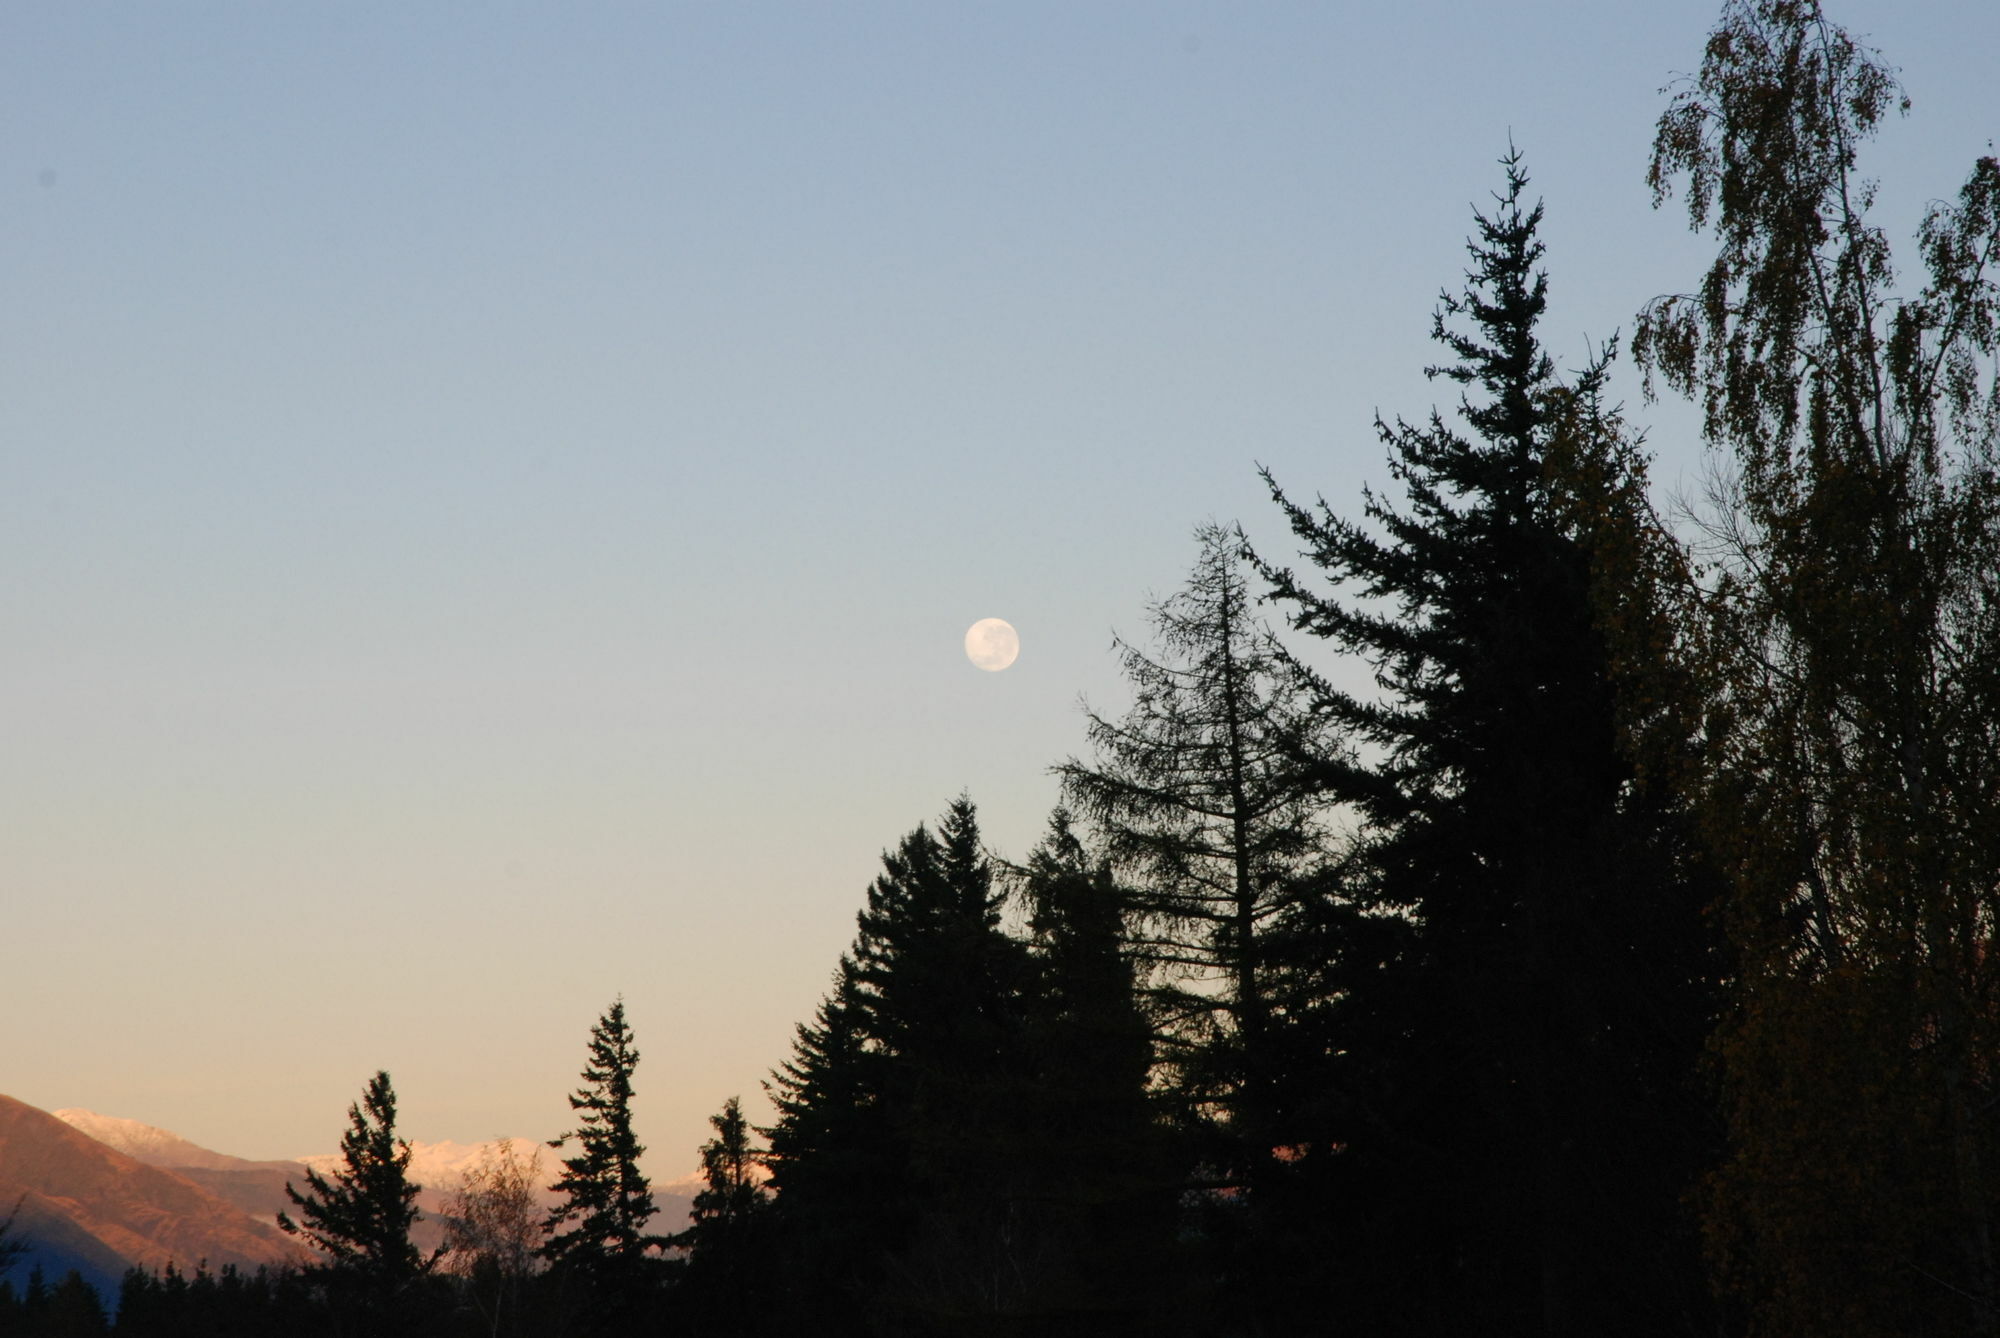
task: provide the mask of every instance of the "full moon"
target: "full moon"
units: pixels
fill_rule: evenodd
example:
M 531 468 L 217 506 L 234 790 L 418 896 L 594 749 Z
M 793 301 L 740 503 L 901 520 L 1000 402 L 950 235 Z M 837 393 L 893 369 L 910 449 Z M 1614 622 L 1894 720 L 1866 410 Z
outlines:
M 966 633 L 964 643 L 966 653 L 971 662 L 980 669 L 993 672 L 1004 670 L 1014 663 L 1019 653 L 1019 640 L 1015 629 L 1007 622 L 998 618 L 985 618 L 973 624 Z

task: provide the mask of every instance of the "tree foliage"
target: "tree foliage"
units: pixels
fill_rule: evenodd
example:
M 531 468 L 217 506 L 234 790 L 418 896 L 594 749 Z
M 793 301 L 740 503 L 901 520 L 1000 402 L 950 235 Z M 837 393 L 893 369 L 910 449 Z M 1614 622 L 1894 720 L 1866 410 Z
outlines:
M 1432 333 L 1453 357 L 1431 373 L 1463 388 L 1457 429 L 1435 410 L 1423 424 L 1377 422 L 1404 505 L 1367 494 L 1362 523 L 1271 491 L 1327 590 L 1274 563 L 1261 567 L 1294 626 L 1373 668 L 1375 692 L 1352 690 L 1295 660 L 1318 714 L 1354 743 L 1350 751 L 1316 751 L 1316 781 L 1362 820 L 1351 877 L 1376 920 L 1349 941 L 1368 948 L 1342 1002 L 1346 1182 L 1381 1208 L 1355 1245 L 1380 1266 L 1367 1285 L 1392 1313 L 1399 1293 L 1425 1296 L 1433 1327 L 1564 1333 L 1682 1329 L 1699 1321 L 1700 1291 L 1678 1202 L 1700 1166 L 1702 1122 L 1694 1085 L 1714 969 L 1700 911 L 1706 893 L 1685 815 L 1640 766 L 1635 745 L 1647 732 L 1631 662 L 1647 660 L 1651 611 L 1616 583 L 1661 536 L 1644 503 L 1642 463 L 1601 398 L 1609 352 L 1565 385 L 1538 337 L 1548 292 L 1539 204 L 1529 205 L 1519 155 L 1510 152 L 1496 209 L 1478 215 L 1465 291 L 1442 296 Z M 1645 1325 L 1630 1314 L 1634 1286 L 1650 1297 Z
M 1000 928 L 1000 897 L 970 799 L 961 797 L 949 807 L 935 834 L 921 825 L 885 854 L 858 919 L 856 938 L 812 1024 L 799 1027 L 792 1058 L 774 1073 L 770 1086 L 779 1118 L 767 1132 L 781 1239 L 796 1286 L 795 1303 L 823 1324 L 859 1326 L 877 1314 L 941 1316 L 977 1312 L 1008 1303 L 994 1291 L 989 1229 L 1005 1167 L 1007 1099 L 1018 1073 L 1023 951 Z M 946 1268 L 940 1260 L 969 1252 L 978 1258 Z
M 932 830 L 920 826 L 886 853 L 830 992 L 769 1085 L 780 1115 L 769 1135 L 776 1264 L 790 1284 L 792 1309 L 822 1331 L 1013 1332 L 1085 1320 L 1115 1332 L 1147 1307 L 1129 1283 L 1142 1273 L 1092 1271 L 1093 1263 L 1132 1268 L 1130 1216 L 1150 1209 L 1141 1231 L 1169 1224 L 1172 1187 L 1157 1169 L 1138 1169 L 1153 1147 L 1146 1089 L 1150 1039 L 1134 1000 L 1123 934 L 1122 896 L 1062 823 L 1019 877 L 1033 926 L 1026 944 L 1001 924 L 1006 889 L 982 846 L 973 805 L 961 796 Z
M 1210 522 L 1197 530 L 1198 557 L 1183 589 L 1152 607 L 1155 655 L 1123 642 L 1117 644 L 1135 701 L 1118 721 L 1087 713 L 1092 761 L 1070 760 L 1057 768 L 1067 800 L 1098 834 L 1104 851 L 1131 885 L 1130 908 L 1141 930 L 1135 946 L 1148 971 L 1150 1007 L 1160 1027 L 1162 1051 L 1189 1117 L 1213 1116 L 1227 1136 L 1214 1155 L 1231 1176 L 1253 1179 L 1265 1169 L 1279 1138 L 1273 1032 L 1283 1011 L 1274 989 L 1282 971 L 1270 952 L 1270 936 L 1304 870 L 1321 854 L 1325 837 L 1300 753 L 1324 751 L 1264 628 L 1255 620 L 1234 533 Z
M 732 1096 L 709 1121 L 715 1135 L 701 1147 L 703 1187 L 693 1199 L 690 1226 L 671 1238 L 671 1243 L 689 1252 L 674 1290 L 673 1310 L 678 1324 L 693 1331 L 749 1335 L 769 1331 L 778 1318 L 771 1303 L 777 1269 L 769 1253 L 770 1195 L 764 1184 L 766 1176 L 739 1099 Z
M 1026 912 L 1034 981 L 1025 1003 L 1025 1084 L 1019 1095 L 1011 1228 L 1022 1244 L 1014 1255 L 1025 1270 L 1032 1265 L 1020 1311 L 1045 1331 L 1153 1332 L 1180 1289 L 1168 1273 L 1173 1257 L 1174 1205 L 1181 1188 L 1149 1087 L 1156 1044 L 1137 989 L 1138 965 L 1129 934 L 1131 891 L 1118 883 L 1108 862 L 1085 847 L 1067 811 L 1059 808 L 1024 866 L 1013 871 Z
M 640 1059 L 621 998 L 614 1000 L 591 1029 L 582 1086 L 569 1095 L 570 1107 L 578 1113 L 579 1127 L 549 1144 L 557 1149 L 575 1141 L 575 1154 L 564 1158 L 555 1189 L 563 1198 L 548 1215 L 541 1255 L 557 1273 L 582 1287 L 599 1328 L 634 1324 L 650 1302 L 659 1282 L 657 1266 L 663 1239 L 646 1231 L 657 1210 L 648 1180 L 638 1165 L 645 1148 L 638 1142 L 632 1126 L 633 1074 Z
M 442 1266 L 463 1280 L 468 1297 L 488 1322 L 490 1334 L 526 1332 L 528 1282 L 539 1269 L 543 1219 L 536 1192 L 541 1177 L 540 1148 L 524 1159 L 508 1140 L 497 1140 L 465 1171 L 445 1201 L 446 1240 Z
M 732 1096 L 710 1120 L 715 1136 L 701 1147 L 703 1187 L 692 1204 L 692 1227 L 680 1240 L 696 1248 L 710 1235 L 738 1230 L 768 1203 L 759 1158 L 752 1145 L 749 1128 L 738 1098 Z
M 1702 66 L 1661 117 L 1650 174 L 1657 200 L 1683 189 L 1691 225 L 1714 234 L 1718 249 L 1698 291 L 1652 302 L 1634 344 L 1651 375 L 1702 403 L 1707 435 L 1729 458 L 1709 519 L 1716 572 L 1707 589 L 1713 643 L 1728 656 L 1716 704 L 1736 726 L 1709 779 L 1713 833 L 1735 873 L 1729 917 L 1743 976 L 1719 1052 L 1727 1085 L 1732 1157 L 1711 1188 L 1712 1249 L 1760 1332 L 1996 1331 L 1994 1053 L 1998 978 L 1989 948 L 2000 903 L 2000 587 L 2000 495 L 1995 476 L 2000 396 L 1992 361 L 2000 343 L 2000 162 L 1980 158 L 1954 201 L 1933 204 L 1916 236 L 1922 276 L 1915 293 L 1899 294 L 1889 240 L 1868 214 L 1876 187 L 1860 175 L 1860 149 L 1886 116 L 1908 108 L 1891 69 L 1808 0 L 1731 0 L 1710 37 Z
M 379 1071 L 367 1084 L 362 1099 L 349 1107 L 349 1127 L 341 1140 L 340 1165 L 327 1176 L 308 1168 L 304 1193 L 288 1183 L 285 1193 L 298 1211 L 297 1220 L 282 1212 L 277 1219 L 280 1228 L 307 1241 L 324 1256 L 319 1268 L 348 1288 L 380 1303 L 394 1296 L 431 1269 L 436 1256 L 425 1257 L 411 1241 L 410 1229 L 420 1215 L 415 1205 L 417 1187 L 407 1176 L 411 1153 L 409 1144 L 395 1135 L 396 1099 L 388 1073 Z

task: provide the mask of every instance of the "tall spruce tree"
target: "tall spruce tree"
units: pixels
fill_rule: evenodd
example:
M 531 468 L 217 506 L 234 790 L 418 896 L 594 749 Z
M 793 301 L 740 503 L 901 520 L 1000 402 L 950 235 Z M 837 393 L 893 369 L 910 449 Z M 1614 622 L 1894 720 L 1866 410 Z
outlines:
M 678 1325 L 691 1332 L 745 1335 L 771 1332 L 781 1318 L 769 1304 L 776 1270 L 769 1253 L 768 1221 L 771 1202 L 750 1127 L 736 1097 L 731 1096 L 709 1121 L 715 1135 L 701 1147 L 703 1187 L 693 1198 L 690 1227 L 670 1238 L 672 1244 L 689 1252 L 673 1293 L 673 1313 Z
M 863 1333 L 863 1314 L 879 1283 L 882 1259 L 908 1235 L 908 1157 L 888 1109 L 881 1103 L 883 1055 L 871 1040 L 852 955 L 842 954 L 832 988 L 809 1022 L 797 1026 L 791 1057 L 779 1065 L 765 1085 L 778 1112 L 775 1123 L 765 1130 L 772 1186 L 776 1189 L 773 1258 L 779 1282 L 770 1299 L 785 1322 L 814 1322 L 831 1334 Z
M 715 1135 L 701 1148 L 704 1188 L 697 1193 L 692 1204 L 690 1229 L 674 1239 L 699 1253 L 705 1242 L 741 1233 L 769 1201 L 748 1124 L 738 1098 L 731 1096 L 710 1120 Z
M 1381 968 L 1351 977 L 1344 1157 L 1356 1312 L 1386 1330 L 1554 1334 L 1684 1332 L 1702 1322 L 1692 1236 L 1679 1207 L 1706 1155 L 1694 1070 L 1709 1018 L 1712 965 L 1700 910 L 1707 895 L 1686 819 L 1634 758 L 1620 698 L 1628 657 L 1645 658 L 1645 596 L 1606 579 L 1659 534 L 1644 507 L 1640 463 L 1599 401 L 1604 359 L 1565 387 L 1536 336 L 1547 293 L 1538 205 L 1528 206 L 1519 155 L 1509 153 L 1497 209 L 1478 215 L 1466 291 L 1444 297 L 1432 330 L 1454 361 L 1431 372 L 1464 387 L 1461 434 L 1434 412 L 1423 425 L 1377 423 L 1408 509 L 1369 495 L 1361 524 L 1272 492 L 1329 591 L 1270 563 L 1262 567 L 1294 626 L 1371 665 L 1378 692 L 1354 693 L 1309 672 L 1316 712 L 1356 746 L 1319 758 L 1317 783 L 1364 819 L 1356 888 L 1377 907 Z
M 1075 831 L 1068 811 L 1053 812 L 1047 834 L 1014 876 L 1026 910 L 1035 979 L 1026 1012 L 1026 1084 L 1019 1097 L 1013 1225 L 1034 1268 L 1022 1319 L 1050 1332 L 1155 1333 L 1178 1293 L 1171 1276 L 1176 1203 L 1182 1187 L 1149 1091 L 1154 1042 L 1137 988 L 1137 968 L 1128 941 L 1128 891 L 1117 883 L 1107 862 L 1092 855 Z
M 1660 118 L 1651 171 L 1657 203 L 1681 185 L 1693 227 L 1713 234 L 1718 249 L 1696 293 L 1659 298 L 1643 313 L 1635 348 L 1648 371 L 1703 405 L 1707 437 L 1731 462 L 1711 518 L 1718 543 L 1709 623 L 1727 670 L 1717 703 L 1736 723 L 1709 789 L 1711 828 L 1732 874 L 1728 921 L 1740 965 L 1738 989 L 1719 1041 L 1729 1120 L 1729 1161 L 1710 1188 L 1710 1236 L 1724 1281 L 1759 1333 L 2000 1333 L 2000 1087 L 1991 1058 L 2000 1046 L 2000 746 L 2000 370 L 2000 160 L 1977 159 L 1956 199 L 1931 205 L 1918 231 L 1919 286 L 1899 294 L 1889 239 L 1868 215 L 1875 186 L 1860 175 L 1861 149 L 1882 121 L 1909 106 L 1889 66 L 1828 19 L 1816 0 L 1731 0 L 1709 39 L 1701 66 Z
M 391 1310 L 415 1311 L 407 1296 L 412 1285 L 430 1270 L 438 1256 L 424 1256 L 411 1241 L 411 1228 L 421 1215 L 414 1203 L 419 1188 L 408 1179 L 411 1145 L 395 1136 L 396 1100 L 388 1072 L 379 1072 L 369 1080 L 361 1100 L 349 1107 L 349 1128 L 341 1139 L 340 1165 L 326 1175 L 308 1168 L 304 1193 L 288 1183 L 285 1194 L 299 1212 L 296 1220 L 281 1211 L 276 1224 L 320 1250 L 323 1260 L 312 1267 L 328 1284 L 330 1297 L 341 1312 L 363 1311 L 362 1324 L 392 1327 Z
M 544 1228 L 547 1238 L 540 1251 L 564 1284 L 581 1288 L 586 1308 L 598 1328 L 614 1329 L 636 1325 L 653 1301 L 662 1280 L 658 1264 L 663 1239 L 646 1231 L 657 1210 L 648 1180 L 638 1166 L 644 1150 L 632 1128 L 633 1073 L 640 1060 L 620 997 L 601 1016 L 590 1032 L 582 1086 L 568 1098 L 573 1111 L 579 1112 L 579 1127 L 549 1144 L 560 1149 L 575 1140 L 576 1153 L 562 1160 L 563 1169 L 554 1187 L 563 1200 L 552 1208 Z
M 999 928 L 1001 896 L 980 841 L 974 806 L 963 796 L 949 807 L 935 835 L 921 826 L 883 856 L 883 872 L 870 887 L 855 942 L 813 1024 L 800 1028 L 792 1059 L 775 1073 L 769 1086 L 780 1114 L 767 1133 L 781 1242 L 795 1303 L 828 1331 L 856 1331 L 875 1318 L 930 1327 L 971 1324 L 1012 1304 L 1004 1231 L 995 1227 L 1007 1171 L 1008 1124 L 1015 1108 L 1000 1098 L 1018 1084 L 1024 951 Z

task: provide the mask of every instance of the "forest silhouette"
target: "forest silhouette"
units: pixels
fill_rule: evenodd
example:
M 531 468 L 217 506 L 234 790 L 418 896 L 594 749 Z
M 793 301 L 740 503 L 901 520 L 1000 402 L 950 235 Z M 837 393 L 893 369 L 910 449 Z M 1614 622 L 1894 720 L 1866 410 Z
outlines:
M 553 1215 L 513 1158 L 490 1158 L 458 1188 L 443 1252 L 420 1255 L 389 1074 L 377 1074 L 353 1108 L 339 1166 L 292 1191 L 315 1262 L 292 1272 L 129 1274 L 113 1315 L 81 1284 L 0 1283 L 0 1333 L 157 1335 L 2000 1334 L 2000 973 L 1989 947 L 2000 908 L 2000 166 L 1990 155 L 1926 215 L 1900 278 L 1860 170 L 1871 131 L 1907 105 L 1890 67 L 1806 0 L 1732 0 L 1658 122 L 1649 182 L 1715 249 L 1686 292 L 1642 301 L 1629 351 L 1648 390 L 1691 400 L 1718 465 L 1709 493 L 1672 517 L 1654 501 L 1642 436 L 1610 396 L 1616 341 L 1564 374 L 1544 344 L 1543 206 L 1510 146 L 1491 205 L 1475 214 L 1464 281 L 1434 312 L 1446 409 L 1375 423 L 1392 483 L 1357 500 L 1309 500 L 1266 472 L 1295 551 L 1255 550 L 1236 526 L 1202 525 L 1186 584 L 1152 608 L 1152 638 L 1119 648 L 1133 703 L 1115 718 L 1086 711 L 1083 753 L 1053 766 L 1064 796 L 1040 843 L 1016 864 L 987 849 L 966 795 L 888 848 L 824 997 L 768 1080 L 774 1123 L 753 1129 L 734 1097 L 716 1114 L 690 1223 L 663 1233 L 631 1130 L 637 1043 L 617 1001 L 591 1031 Z

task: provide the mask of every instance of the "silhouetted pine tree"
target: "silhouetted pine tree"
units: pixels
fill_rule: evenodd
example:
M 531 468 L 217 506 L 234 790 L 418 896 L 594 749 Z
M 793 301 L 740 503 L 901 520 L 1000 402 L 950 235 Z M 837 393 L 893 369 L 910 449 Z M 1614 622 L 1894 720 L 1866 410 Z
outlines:
M 580 1290 L 586 1322 L 593 1330 L 615 1332 L 638 1328 L 656 1301 L 664 1278 L 657 1252 L 665 1241 L 645 1231 L 657 1209 L 638 1161 L 644 1151 L 632 1129 L 633 1074 L 639 1059 L 621 997 L 608 1008 L 591 1030 L 582 1086 L 568 1098 L 573 1111 L 579 1112 L 579 1127 L 549 1144 L 559 1149 L 575 1140 L 576 1154 L 565 1159 L 555 1187 L 565 1200 L 552 1209 L 545 1228 L 548 1238 L 541 1250 L 562 1288 Z
M 1008 1131 L 1013 1112 L 999 1096 L 1018 1088 L 1021 1059 L 1021 995 L 1027 972 L 1024 949 L 999 928 L 1000 899 L 970 801 L 962 797 L 949 808 L 936 835 L 921 826 L 888 853 L 858 918 L 859 932 L 814 1023 L 800 1028 L 792 1057 L 769 1084 L 780 1116 L 768 1133 L 782 1259 L 796 1308 L 824 1331 L 857 1332 L 865 1325 L 972 1326 L 1018 1302 L 1004 1252 Z
M 114 1332 L 121 1338 L 300 1338 L 333 1338 L 346 1333 L 362 1338 L 376 1332 L 420 1332 L 427 1338 L 464 1333 L 470 1338 L 485 1332 L 456 1325 L 437 1296 L 427 1295 L 415 1304 L 400 1297 L 389 1311 L 391 1328 L 378 1328 L 372 1316 L 358 1322 L 352 1313 L 342 1314 L 330 1304 L 324 1288 L 315 1287 L 308 1276 L 294 1269 L 260 1269 L 247 1274 L 229 1266 L 215 1273 L 199 1267 L 191 1277 L 169 1265 L 158 1274 L 140 1269 L 129 1270 L 122 1282 Z M 396 1329 L 405 1308 L 421 1312 Z
M 670 1238 L 670 1243 L 689 1252 L 673 1293 L 673 1312 L 677 1325 L 692 1333 L 749 1335 L 770 1332 L 777 1317 L 770 1306 L 775 1270 L 768 1253 L 770 1197 L 763 1184 L 759 1157 L 737 1097 L 730 1097 L 710 1122 L 716 1134 L 701 1149 L 704 1185 L 693 1200 L 690 1227 Z
M 1340 1159 L 1350 1264 L 1357 1320 L 1385 1331 L 1521 1333 L 1688 1332 L 1703 1304 L 1680 1202 L 1707 1155 L 1709 1129 L 1691 1083 L 1711 1014 L 1710 941 L 1700 913 L 1710 890 L 1662 776 L 1634 768 L 1621 684 L 1644 677 L 1649 592 L 1620 586 L 1649 537 L 1640 462 L 1598 402 L 1603 360 L 1565 388 L 1535 335 L 1546 301 L 1538 206 L 1525 205 L 1526 176 L 1511 153 L 1497 211 L 1479 215 L 1466 293 L 1444 299 L 1433 330 L 1455 361 L 1432 372 L 1466 387 L 1463 435 L 1434 413 L 1423 426 L 1377 424 L 1409 509 L 1368 497 L 1366 527 L 1273 494 L 1333 592 L 1321 593 L 1282 568 L 1263 567 L 1295 626 L 1373 665 L 1380 694 L 1359 696 L 1311 674 L 1316 710 L 1358 745 L 1356 753 L 1321 756 L 1318 782 L 1367 819 L 1358 875 L 1381 915 L 1374 944 L 1383 968 L 1351 977 L 1343 1004 L 1347 1124 L 1325 1150 Z
M 102 1299 L 95 1288 L 73 1269 L 49 1292 L 46 1307 L 33 1331 L 34 1338 L 102 1338 L 110 1332 L 109 1319 Z
M 411 1152 L 409 1144 L 395 1135 L 396 1101 L 388 1073 L 379 1071 L 368 1083 L 361 1101 L 349 1107 L 350 1125 L 341 1142 L 341 1165 L 328 1176 L 308 1168 L 304 1194 L 288 1183 L 285 1192 L 300 1214 L 297 1221 L 281 1212 L 276 1222 L 282 1229 L 307 1241 L 325 1256 L 309 1270 L 326 1285 L 327 1298 L 343 1321 L 358 1330 L 401 1331 L 414 1323 L 421 1309 L 413 1292 L 437 1260 L 423 1255 L 411 1240 L 410 1229 L 420 1215 L 414 1203 L 418 1188 L 407 1176 Z
M 1015 1311 L 1023 1298 L 1007 1187 L 1014 1172 L 1011 1141 L 1022 1069 L 1022 996 L 1029 977 L 1023 948 L 1000 929 L 1002 893 L 983 849 L 972 803 L 961 796 L 941 818 L 934 847 L 913 846 L 899 881 L 912 893 L 906 905 L 862 912 L 859 962 L 877 1033 L 895 1061 L 885 1072 L 885 1099 L 905 1120 L 917 1214 L 915 1239 L 894 1257 L 886 1304 L 929 1329 L 966 1330 Z
M 882 1054 L 871 1045 L 852 956 L 843 954 L 831 990 L 810 1022 L 797 1026 L 791 1058 L 780 1065 L 766 1085 L 779 1114 L 765 1131 L 773 1186 L 776 1190 L 774 1260 L 781 1287 L 773 1296 L 787 1321 L 814 1316 L 829 1334 L 861 1333 L 861 1307 L 879 1283 L 881 1258 L 908 1235 L 908 1155 L 880 1098 Z
M 1196 1273 L 1212 1281 L 1211 1322 L 1255 1332 L 1299 1279 L 1285 1271 L 1297 1224 L 1270 1215 L 1280 1181 L 1292 1178 L 1291 1150 L 1308 1135 L 1290 1106 L 1309 1085 L 1287 1069 L 1297 1056 L 1296 964 L 1286 959 L 1297 937 L 1281 934 L 1303 890 L 1331 887 L 1322 870 L 1331 844 L 1317 787 L 1302 758 L 1332 751 L 1274 642 L 1253 613 L 1237 534 L 1211 522 L 1196 531 L 1200 553 L 1182 591 L 1153 606 L 1154 651 L 1120 644 L 1135 702 L 1120 720 L 1088 716 L 1094 759 L 1060 765 L 1065 795 L 1098 834 L 1121 879 L 1130 885 L 1149 1013 L 1157 1029 L 1162 1091 L 1185 1144 L 1182 1159 L 1191 1176 L 1186 1233 L 1203 1253 Z
M 1154 1048 L 1151 1027 L 1140 1005 L 1127 936 L 1127 892 L 1116 884 L 1108 864 L 1091 856 L 1073 829 L 1069 812 L 1057 809 L 1046 835 L 1017 874 L 1027 913 L 1036 983 L 1027 1007 L 1025 1087 L 1017 1098 L 1016 1175 L 1011 1187 L 1022 1257 L 1033 1266 L 1022 1315 L 1028 1332 L 1154 1333 L 1177 1293 L 1171 1271 L 1180 1177 L 1148 1089 Z
M 1317 734 L 1268 634 L 1254 617 L 1235 534 L 1211 522 L 1196 531 L 1201 552 L 1183 590 L 1152 609 L 1158 657 L 1119 643 L 1136 702 L 1119 721 L 1087 716 L 1095 759 L 1059 765 L 1066 798 L 1101 837 L 1104 850 L 1133 889 L 1131 904 L 1140 929 L 1135 946 L 1147 971 L 1152 1011 L 1160 1027 L 1160 1054 L 1188 1123 L 1209 1122 L 1220 1136 L 1206 1148 L 1214 1173 L 1253 1189 L 1285 1136 L 1275 1103 L 1274 1028 L 1279 1025 L 1269 934 L 1286 907 L 1294 883 L 1317 861 L 1324 844 L 1311 778 L 1296 760 L 1301 740 Z

